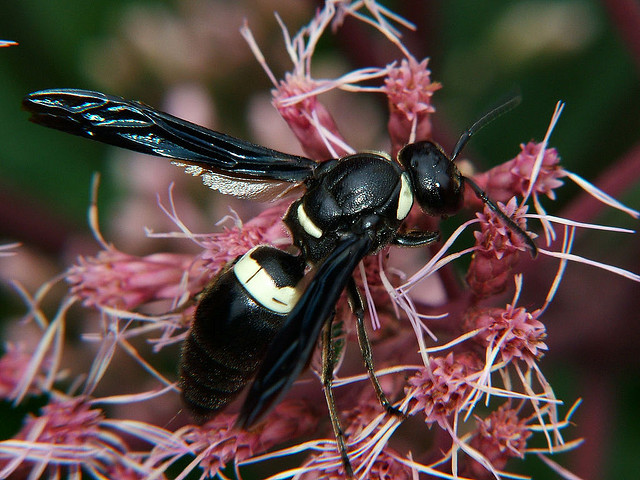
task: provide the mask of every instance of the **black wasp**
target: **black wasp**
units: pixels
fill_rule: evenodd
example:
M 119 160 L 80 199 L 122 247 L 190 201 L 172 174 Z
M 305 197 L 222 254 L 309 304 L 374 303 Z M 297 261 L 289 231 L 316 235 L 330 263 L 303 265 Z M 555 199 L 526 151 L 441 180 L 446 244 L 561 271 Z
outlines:
M 356 319 L 358 337 L 366 368 L 381 403 L 390 413 L 398 413 L 387 399 L 376 378 L 364 323 L 365 308 L 351 273 L 361 260 L 388 245 L 420 246 L 435 242 L 438 232 L 407 230 L 400 228 L 415 200 L 426 214 L 437 216 L 455 214 L 462 206 L 464 188 L 466 184 L 522 238 L 535 256 L 536 247 L 530 237 L 495 205 L 473 181 L 463 176 L 453 162 L 472 135 L 481 127 L 520 101 L 516 96 L 486 114 L 462 134 L 450 157 L 434 142 L 422 141 L 406 145 L 398 154 L 397 163 L 383 153 L 359 153 L 322 162 L 279 152 L 216 132 L 156 110 L 141 103 L 86 90 L 54 89 L 31 93 L 22 101 L 33 122 L 127 149 L 168 158 L 200 177 L 207 186 L 224 194 L 257 200 L 273 200 L 301 186 L 305 193 L 290 205 L 284 219 L 301 254 L 293 255 L 269 246 L 258 246 L 225 267 L 202 294 L 189 335 L 184 344 L 180 367 L 183 399 L 197 420 L 204 421 L 228 404 L 253 379 L 238 419 L 238 427 L 251 428 L 280 400 L 307 364 L 323 328 L 323 386 L 338 445 L 347 476 L 353 476 L 331 390 L 333 367 L 331 340 L 331 324 L 338 299 L 345 289 Z M 305 268 L 310 267 L 311 281 L 305 278 Z

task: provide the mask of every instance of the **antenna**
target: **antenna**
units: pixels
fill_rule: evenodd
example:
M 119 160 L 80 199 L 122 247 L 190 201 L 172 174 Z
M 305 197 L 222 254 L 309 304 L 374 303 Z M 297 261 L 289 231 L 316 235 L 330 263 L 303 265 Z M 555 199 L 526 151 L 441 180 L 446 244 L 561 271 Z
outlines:
M 498 117 L 516 107 L 521 102 L 522 98 L 518 89 L 514 89 L 511 93 L 507 95 L 506 99 L 490 110 L 481 117 L 466 130 L 461 135 L 451 154 L 450 159 L 452 162 L 458 156 L 473 134 Z M 497 204 L 492 201 L 476 182 L 467 177 L 463 177 L 465 181 L 472 189 L 478 198 L 503 220 L 514 233 L 524 240 L 531 253 L 532 257 L 536 258 L 538 251 L 536 245 L 528 234 L 511 218 L 500 209 Z
M 520 92 L 516 89 L 510 93 L 505 101 L 503 101 L 486 113 L 465 131 L 462 134 L 454 148 L 449 159 L 452 161 L 458 156 L 473 134 L 492 121 L 503 114 L 518 106 L 522 99 Z

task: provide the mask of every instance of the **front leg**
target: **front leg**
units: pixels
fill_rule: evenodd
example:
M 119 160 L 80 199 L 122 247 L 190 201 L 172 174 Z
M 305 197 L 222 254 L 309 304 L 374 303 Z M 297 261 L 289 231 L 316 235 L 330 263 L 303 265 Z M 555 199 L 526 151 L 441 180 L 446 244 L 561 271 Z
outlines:
M 433 243 L 439 239 L 439 232 L 434 232 L 414 230 L 410 230 L 402 233 L 397 232 L 391 242 L 392 245 L 407 247 L 413 247 L 424 246 Z

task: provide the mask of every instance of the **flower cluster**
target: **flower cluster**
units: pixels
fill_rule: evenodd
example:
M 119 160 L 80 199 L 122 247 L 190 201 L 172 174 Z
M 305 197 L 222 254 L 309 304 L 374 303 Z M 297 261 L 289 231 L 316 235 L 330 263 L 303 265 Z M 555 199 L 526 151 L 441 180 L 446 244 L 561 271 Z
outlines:
M 431 101 L 434 92 L 441 88 L 440 83 L 431 81 L 431 72 L 427 67 L 428 57 L 419 62 L 412 56 L 401 60 L 399 67 L 390 69 L 385 79 L 384 92 L 388 99 L 389 111 L 388 131 L 390 136 L 392 157 L 395 157 L 399 150 L 406 144 L 407 140 L 431 138 L 431 125 L 430 116 L 436 111 Z
M 526 251 L 526 246 L 521 237 L 516 236 L 511 226 L 505 224 L 502 218 L 493 214 L 486 206 L 483 212 L 477 214 L 480 224 L 480 230 L 474 232 L 477 247 L 472 259 L 472 264 L 467 273 L 466 279 L 470 288 L 477 296 L 486 297 L 498 294 L 504 291 L 512 276 L 512 269 L 517 264 L 519 257 L 519 252 Z M 512 197 L 506 205 L 498 204 L 507 215 L 511 218 L 523 229 L 526 225 L 526 207 L 517 207 L 516 198 Z
M 523 458 L 525 454 L 527 441 L 532 433 L 527 427 L 528 418 L 521 418 L 516 409 L 510 408 L 505 404 L 489 414 L 485 419 L 478 419 L 477 433 L 470 444 L 474 449 L 482 452 L 496 469 L 502 470 L 510 458 Z M 471 471 L 479 478 L 486 477 L 486 470 L 477 462 L 472 464 Z
M 411 400 L 409 414 L 415 414 L 419 412 L 423 415 L 427 423 L 438 423 L 442 427 L 446 427 L 449 418 L 458 413 L 464 405 L 465 400 L 470 392 L 472 387 L 468 381 L 470 374 L 478 370 L 478 360 L 475 356 L 463 354 L 454 356 L 452 351 L 445 357 L 435 357 L 431 359 L 429 368 L 422 368 L 407 380 L 406 394 Z
M 496 345 L 500 345 L 500 353 L 503 361 L 510 362 L 514 356 L 531 366 L 537 360 L 541 358 L 547 348 L 544 342 L 546 331 L 544 324 L 535 318 L 542 312 L 538 311 L 530 313 L 524 308 L 507 305 L 504 309 L 500 308 L 480 309 L 476 312 L 472 311 L 468 314 L 465 324 L 471 328 L 481 329 L 484 333 L 476 335 L 476 340 L 482 343 L 484 347 L 494 348 Z
M 524 143 L 515 158 L 470 178 L 495 204 L 467 188 L 465 206 L 478 212 L 432 250 L 424 266 L 409 276 L 401 270 L 416 251 L 387 249 L 363 261 L 353 274 L 362 291 L 373 330 L 371 337 L 378 381 L 397 413 L 381 408 L 357 357 L 350 311 L 343 299 L 336 307 L 336 316 L 334 393 L 355 478 L 507 478 L 508 461 L 535 453 L 560 474 L 566 472 L 549 457 L 579 446 L 580 440 L 564 439 L 574 407 L 564 411 L 538 363 L 547 350 L 544 316 L 569 262 L 581 262 L 639 282 L 639 275 L 571 253 L 576 228 L 629 232 L 623 229 L 580 223 L 546 214 L 543 206 L 569 178 L 604 203 L 638 218 L 638 212 L 624 206 L 562 166 L 558 152 L 547 144 L 563 107 L 559 103 L 543 141 Z M 215 233 L 195 234 L 180 217 L 172 195 L 170 208 L 162 208 L 178 230 L 149 237 L 175 243 L 179 253 L 162 252 L 140 256 L 121 252 L 102 238 L 92 206 L 92 227 L 101 249 L 95 256 L 82 257 L 62 275 L 69 290 L 52 318 L 42 305 L 58 279 L 48 283 L 33 295 L 21 290 L 29 311 L 23 320 L 38 329 L 41 339 L 34 345 L 8 344 L 0 363 L 0 395 L 16 404 L 35 396 L 46 397 L 46 406 L 27 416 L 21 429 L 10 439 L 0 441 L 0 476 L 122 478 L 167 478 L 179 471 L 178 479 L 196 472 L 202 477 L 241 475 L 243 468 L 282 466 L 281 457 L 290 457 L 291 469 L 273 474 L 275 478 L 344 478 L 346 465 L 339 455 L 319 378 L 303 377 L 256 429 L 244 432 L 236 427 L 236 404 L 202 425 L 193 425 L 187 412 L 182 412 L 175 374 L 161 367 L 179 354 L 169 348 L 185 338 L 199 294 L 224 266 L 256 245 L 268 243 L 286 249 L 291 242 L 281 221 L 289 203 L 279 202 L 243 223 L 235 212 L 221 220 Z M 240 31 L 273 83 L 272 102 L 310 158 L 319 161 L 354 153 L 320 96 L 326 93 L 384 95 L 389 107 L 387 127 L 392 157 L 407 143 L 432 139 L 433 96 L 442 86 L 432 79 L 427 59 L 415 59 L 401 42 L 398 28 L 412 25 L 374 1 L 327 1 L 308 24 L 292 37 L 279 19 L 293 68 L 280 81 L 271 71 L 248 25 Z M 310 71 L 319 38 L 341 27 L 347 16 L 371 28 L 398 49 L 398 62 L 361 69 L 330 79 L 314 79 Z M 533 311 L 517 304 L 528 275 L 521 273 L 525 261 L 534 269 L 539 258 L 558 259 L 557 274 L 542 305 Z M 446 288 L 456 259 L 471 254 L 463 290 Z M 68 340 L 68 311 L 79 304 L 87 313 L 79 339 Z M 428 281 L 444 290 L 437 308 L 419 292 Z M 476 226 L 474 244 L 458 250 L 452 248 L 464 230 Z M 321 379 L 323 370 L 313 358 L 309 370 Z M 531 240 L 536 239 L 538 259 L 530 260 Z M 509 304 L 499 295 L 513 287 L 515 292 Z M 421 223 L 421 213 L 414 209 L 407 221 Z M 558 237 L 557 225 L 562 225 L 562 246 L 555 248 Z M 530 221 L 539 220 L 541 233 L 538 238 Z M 539 439 L 537 448 L 527 446 L 533 437 Z M 203 175 L 203 170 L 191 168 L 188 173 Z

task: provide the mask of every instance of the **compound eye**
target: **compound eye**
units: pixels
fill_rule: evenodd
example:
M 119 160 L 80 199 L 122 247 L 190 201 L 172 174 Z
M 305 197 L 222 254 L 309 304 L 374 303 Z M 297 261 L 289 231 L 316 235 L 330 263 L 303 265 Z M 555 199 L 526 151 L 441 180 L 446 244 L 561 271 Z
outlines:
M 398 153 L 398 159 L 409 175 L 414 190 L 414 194 L 423 211 L 428 214 L 436 216 L 454 214 L 461 208 L 463 200 L 463 178 L 456 166 L 443 151 L 439 145 L 429 141 L 423 141 L 407 145 Z

